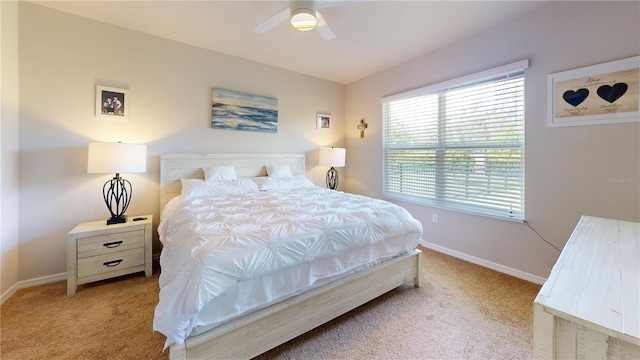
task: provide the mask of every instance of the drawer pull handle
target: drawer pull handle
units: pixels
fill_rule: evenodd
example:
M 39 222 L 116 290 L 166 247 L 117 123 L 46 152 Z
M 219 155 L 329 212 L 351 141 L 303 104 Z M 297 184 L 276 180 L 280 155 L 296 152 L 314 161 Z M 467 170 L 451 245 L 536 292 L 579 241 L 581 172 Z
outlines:
M 119 265 L 123 260 L 124 259 L 117 259 L 119 260 L 108 261 L 103 263 L 104 266 L 110 267 L 114 267 Z
M 115 248 L 122 244 L 124 242 L 122 241 L 116 241 L 112 242 L 104 243 L 103 246 L 107 248 Z

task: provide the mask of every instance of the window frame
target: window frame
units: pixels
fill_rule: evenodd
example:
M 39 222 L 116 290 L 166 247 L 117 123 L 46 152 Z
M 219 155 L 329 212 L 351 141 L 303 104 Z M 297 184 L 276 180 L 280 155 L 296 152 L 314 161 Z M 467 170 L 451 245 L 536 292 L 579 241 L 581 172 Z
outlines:
M 384 197 L 394 199 L 486 216 L 517 221 L 525 221 L 525 153 L 525 83 L 526 77 L 525 71 L 529 66 L 529 59 L 520 61 L 454 79 L 385 97 L 381 100 L 382 110 L 382 191 Z M 519 140 L 512 143 L 506 142 L 496 142 L 485 146 L 472 142 L 462 142 L 454 144 L 443 142 L 443 122 L 452 120 L 445 119 L 448 115 L 449 111 L 443 113 L 441 101 L 444 96 L 457 90 L 474 87 L 492 83 L 502 84 L 505 77 L 514 76 L 522 81 L 522 85 L 514 94 L 521 92 L 522 109 L 521 114 L 517 117 L 520 124 L 518 128 L 522 135 Z M 393 151 L 400 152 L 402 148 L 389 145 L 389 125 L 387 117 L 386 106 L 394 102 L 437 95 L 438 99 L 437 121 L 438 125 L 437 136 L 437 146 L 427 145 L 407 147 L 407 150 L 427 150 L 431 147 L 434 152 L 433 163 L 427 166 L 433 166 L 433 197 L 427 197 L 423 194 L 419 195 L 410 195 L 405 192 L 399 193 L 390 191 L 388 171 L 390 171 L 389 159 Z M 457 148 L 469 150 L 473 148 L 498 151 L 513 149 L 515 154 L 520 155 L 505 162 L 509 167 L 504 169 L 512 170 L 516 172 L 506 172 L 505 179 L 511 180 L 510 175 L 517 174 L 515 182 L 504 186 L 509 187 L 514 186 L 519 188 L 519 195 L 513 203 L 520 206 L 515 212 L 504 208 L 498 209 L 480 205 L 461 204 L 461 199 L 453 195 L 454 201 L 448 200 L 443 187 L 451 180 L 443 180 L 446 176 L 459 175 L 457 171 L 447 172 L 445 168 L 456 164 L 456 160 L 447 161 L 444 152 Z M 503 198 L 508 204 L 511 194 L 504 194 Z M 414 185 L 414 193 L 419 192 Z M 401 187 L 405 180 L 400 180 Z M 424 168 L 420 174 L 426 173 Z M 463 183 L 469 186 L 467 181 Z M 518 158 L 515 162 L 509 163 Z

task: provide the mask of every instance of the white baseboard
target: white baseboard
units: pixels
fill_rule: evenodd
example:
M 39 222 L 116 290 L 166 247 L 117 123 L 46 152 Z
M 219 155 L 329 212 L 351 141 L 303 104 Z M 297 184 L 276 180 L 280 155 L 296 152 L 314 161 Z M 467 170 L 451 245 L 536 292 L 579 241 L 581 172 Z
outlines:
M 19 281 L 2 294 L 0 296 L 0 304 L 2 304 L 14 294 L 18 290 L 26 288 L 55 282 L 65 280 L 67 279 L 67 273 L 59 273 L 61 274 L 56 274 L 23 281 Z
M 506 274 L 541 285 L 546 281 L 546 278 L 541 277 L 499 264 L 479 258 L 432 243 L 421 241 L 420 245 L 432 250 L 440 252 L 469 262 Z M 0 304 L 2 304 L 18 290 L 26 288 L 64 280 L 66 280 L 67 276 L 66 272 L 37 278 L 18 282 L 11 287 L 4 293 L 0 295 Z M 154 261 L 159 259 L 159 254 L 153 254 Z
M 15 283 L 15 284 L 2 294 L 0 296 L 0 306 L 18 290 L 18 283 Z
M 546 278 L 524 272 L 523 271 L 506 266 L 476 257 L 429 242 L 420 241 L 420 245 L 432 250 L 446 254 L 487 268 L 512 276 L 537 284 L 542 285 L 546 280 Z
M 18 290 L 26 288 L 50 283 L 65 280 L 67 279 L 67 273 L 61 273 L 37 278 L 23 281 L 19 281 L 2 294 L 0 296 L 0 305 L 4 303 L 8 299 Z M 159 261 L 160 253 L 156 253 L 152 255 L 154 261 Z

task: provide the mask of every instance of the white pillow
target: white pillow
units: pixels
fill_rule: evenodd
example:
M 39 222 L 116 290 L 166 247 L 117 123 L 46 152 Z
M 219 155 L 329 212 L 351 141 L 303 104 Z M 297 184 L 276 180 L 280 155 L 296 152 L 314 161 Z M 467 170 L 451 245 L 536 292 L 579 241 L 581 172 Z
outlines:
M 218 166 L 214 167 L 208 168 L 203 168 L 204 175 L 205 181 L 232 181 L 237 179 L 234 166 Z
M 196 198 L 217 196 L 224 195 L 239 195 L 260 192 L 255 182 L 248 178 L 242 178 L 234 181 L 220 181 L 222 182 L 205 181 L 198 179 L 181 179 L 182 187 L 181 193 L 184 200 L 189 200 Z
M 251 179 L 256 183 L 258 188 L 260 191 L 281 190 L 292 190 L 316 186 L 302 174 L 286 178 L 282 177 L 255 177 Z
M 267 165 L 265 166 L 269 177 L 278 178 L 284 178 L 291 177 L 293 176 L 290 168 L 289 165 L 285 164 L 273 164 L 271 165 Z

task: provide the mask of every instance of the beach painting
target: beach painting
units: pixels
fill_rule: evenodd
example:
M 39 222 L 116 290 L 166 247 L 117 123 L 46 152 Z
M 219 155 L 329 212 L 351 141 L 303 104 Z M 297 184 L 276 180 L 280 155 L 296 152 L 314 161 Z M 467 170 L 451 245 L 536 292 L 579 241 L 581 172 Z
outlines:
M 272 133 L 277 133 L 278 107 L 278 99 L 222 89 L 213 88 L 212 95 L 212 128 L 219 129 L 249 131 Z

